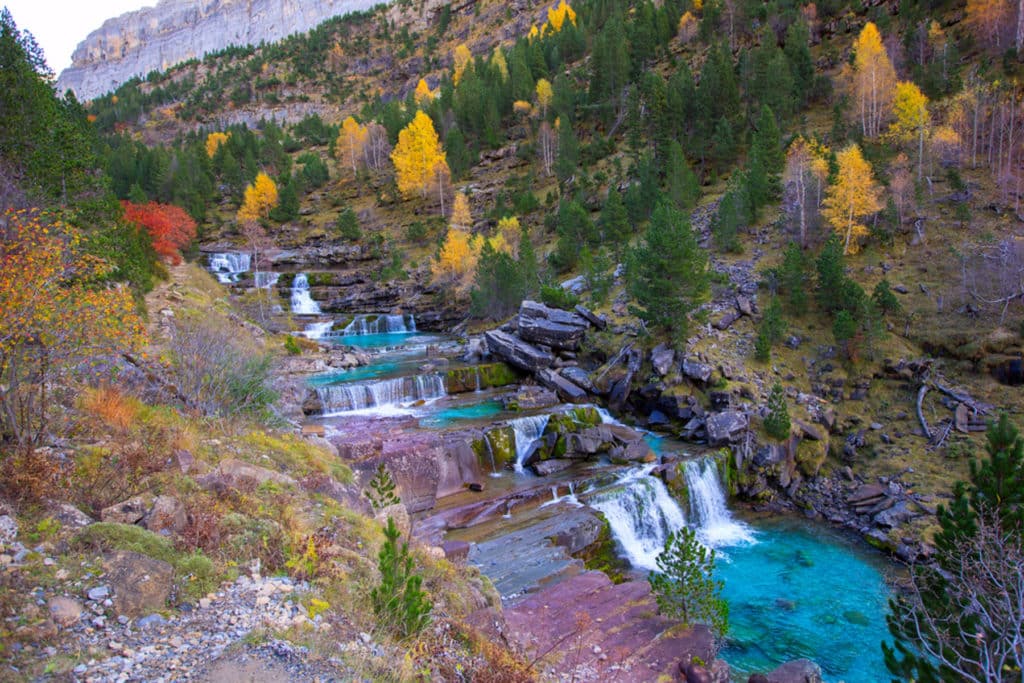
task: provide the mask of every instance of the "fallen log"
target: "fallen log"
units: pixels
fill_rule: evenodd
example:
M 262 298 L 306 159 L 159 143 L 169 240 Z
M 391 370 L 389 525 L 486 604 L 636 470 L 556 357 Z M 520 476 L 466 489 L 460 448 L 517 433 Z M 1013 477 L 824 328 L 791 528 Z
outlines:
M 916 404 L 916 410 L 918 418 L 925 436 L 927 439 L 931 440 L 932 434 L 924 415 L 922 406 L 924 398 L 929 389 L 929 384 L 923 383 L 918 392 Z

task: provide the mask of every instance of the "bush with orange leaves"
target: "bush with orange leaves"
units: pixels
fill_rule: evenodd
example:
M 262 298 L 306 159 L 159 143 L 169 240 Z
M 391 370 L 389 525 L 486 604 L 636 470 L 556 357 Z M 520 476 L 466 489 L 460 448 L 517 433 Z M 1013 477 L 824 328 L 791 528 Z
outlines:
M 35 211 L 8 211 L 0 215 L 0 442 L 14 446 L 20 454 L 30 453 L 48 437 L 48 423 L 59 387 L 67 387 L 74 377 L 98 372 L 105 358 L 140 347 L 146 336 L 129 288 L 103 283 L 112 268 L 105 260 L 85 253 L 82 235 L 74 228 Z
M 180 207 L 151 201 L 146 204 L 136 204 L 126 200 L 122 202 L 126 220 L 144 228 L 150 236 L 154 249 L 158 255 L 175 265 L 181 263 L 180 249 L 185 246 L 195 238 L 197 225 L 194 220 Z

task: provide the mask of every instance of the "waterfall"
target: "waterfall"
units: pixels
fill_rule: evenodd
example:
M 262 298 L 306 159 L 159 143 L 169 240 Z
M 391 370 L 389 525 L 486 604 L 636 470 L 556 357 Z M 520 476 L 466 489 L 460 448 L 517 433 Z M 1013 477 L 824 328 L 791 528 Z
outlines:
M 443 376 L 438 374 L 431 374 L 412 377 L 402 377 L 371 382 L 349 383 L 315 388 L 323 407 L 324 414 L 328 415 L 367 409 L 401 405 L 440 398 L 446 395 Z
M 321 312 L 320 308 L 316 301 L 312 299 L 307 275 L 304 272 L 296 275 L 292 285 L 291 296 L 291 304 L 292 312 L 299 315 L 319 315 Z
M 564 503 L 572 505 L 575 507 L 582 507 L 583 505 L 576 496 L 574 486 L 574 482 L 568 482 L 568 493 L 562 497 L 558 494 L 559 486 L 554 484 L 551 488 L 553 499 L 544 503 L 539 507 L 543 508 L 560 503 Z
M 697 528 L 699 540 L 712 548 L 753 542 L 752 530 L 746 525 L 735 520 L 726 506 L 726 496 L 719 477 L 717 464 L 712 458 L 705 458 L 698 461 L 689 461 L 684 464 L 684 472 L 689 494 L 689 509 L 691 524 Z
M 256 288 L 260 288 L 269 289 L 276 285 L 280 277 L 280 273 L 267 271 L 256 271 L 254 274 L 254 283 Z
M 546 414 L 513 419 L 509 424 L 513 429 L 515 441 L 516 459 L 514 466 L 515 471 L 522 472 L 525 460 L 529 455 L 533 445 L 541 436 L 551 416 Z
M 212 253 L 209 258 L 209 269 L 217 278 L 220 283 L 227 284 L 237 282 L 241 274 L 248 271 L 251 265 L 251 255 L 247 253 L 232 252 Z
M 389 314 L 385 315 L 356 315 L 353 319 L 342 331 L 343 336 L 378 334 L 413 333 L 417 331 L 414 315 L 409 314 L 405 315 L 399 314 Z
M 307 324 L 302 334 L 308 338 L 316 340 L 321 339 L 329 333 L 334 323 L 331 319 L 327 321 L 311 323 Z
M 595 496 L 589 504 L 603 513 L 615 537 L 621 545 L 631 564 L 635 567 L 651 570 L 657 570 L 656 560 L 662 551 L 665 541 L 670 533 L 682 527 L 685 522 L 683 511 L 672 497 L 661 480 L 648 474 L 655 468 L 653 464 L 631 470 L 622 476 L 611 491 Z

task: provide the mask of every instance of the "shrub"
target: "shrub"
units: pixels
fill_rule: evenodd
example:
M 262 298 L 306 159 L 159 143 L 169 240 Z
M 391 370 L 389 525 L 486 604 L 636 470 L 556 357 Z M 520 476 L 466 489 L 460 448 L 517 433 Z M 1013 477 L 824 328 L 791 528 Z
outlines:
M 385 530 L 385 542 L 379 554 L 379 567 L 382 582 L 370 592 L 374 611 L 381 623 L 397 635 L 404 638 L 417 634 L 429 623 L 432 604 L 421 589 L 422 577 L 413 573 L 413 559 L 409 556 L 408 543 L 397 544 L 400 534 L 393 518 L 389 517 Z
M 579 301 L 579 297 L 568 290 L 556 285 L 542 285 L 540 289 L 540 297 L 542 302 L 546 305 L 567 310 L 571 310 Z
M 765 430 L 773 439 L 784 440 L 790 436 L 791 421 L 786 403 L 784 390 L 781 384 L 777 382 L 772 387 L 768 401 L 769 414 L 764 421 Z
M 657 559 L 658 571 L 649 574 L 649 581 L 661 613 L 671 618 L 678 619 L 687 627 L 698 621 L 706 621 L 717 637 L 721 639 L 728 630 L 728 605 L 720 596 L 724 583 L 713 578 L 715 562 L 715 551 L 704 546 L 698 541 L 694 530 L 684 527 L 669 535 L 665 543 L 664 549 Z

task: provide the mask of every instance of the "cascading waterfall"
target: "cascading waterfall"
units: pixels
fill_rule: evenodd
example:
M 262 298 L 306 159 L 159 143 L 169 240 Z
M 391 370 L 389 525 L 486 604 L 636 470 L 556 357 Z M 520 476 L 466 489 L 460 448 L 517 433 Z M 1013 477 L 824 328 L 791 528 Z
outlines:
M 304 273 L 300 273 L 295 276 L 292 287 L 291 294 L 291 304 L 292 312 L 298 315 L 318 315 L 322 312 L 316 301 L 312 298 L 307 275 Z
M 209 269 L 223 285 L 237 282 L 242 273 L 249 271 L 251 264 L 251 255 L 247 253 L 232 252 L 212 253 L 209 258 Z
M 280 273 L 267 271 L 256 271 L 254 274 L 254 281 L 255 287 L 259 288 L 268 289 L 274 287 L 277 283 L 280 277 Z
M 683 511 L 669 493 L 662 481 L 655 477 L 649 476 L 655 465 L 651 464 L 628 471 L 617 482 L 612 490 L 598 495 L 590 501 L 590 505 L 603 513 L 608 522 L 613 534 L 622 547 L 630 563 L 635 567 L 651 570 L 657 570 L 656 561 L 662 550 L 668 535 L 686 524 Z
M 358 315 L 341 331 L 343 336 L 378 334 L 413 333 L 417 331 L 414 315 L 389 314 L 376 316 Z
M 554 505 L 560 503 L 564 503 L 578 507 L 582 507 L 583 503 L 580 502 L 575 493 L 574 482 L 568 482 L 568 493 L 563 496 L 559 496 L 559 486 L 555 485 L 551 487 L 552 493 L 552 500 L 543 503 L 540 507 L 542 508 Z
M 509 423 L 513 430 L 515 441 L 516 458 L 514 466 L 515 471 L 522 472 L 525 460 L 529 454 L 533 445 L 542 435 L 551 416 L 545 414 L 514 419 Z
M 338 414 L 358 410 L 396 406 L 440 398 L 446 395 L 443 376 L 435 373 L 413 377 L 403 377 L 372 382 L 351 383 L 325 386 L 316 388 L 317 395 L 323 406 L 323 414 L 328 415 Z
M 307 324 L 302 334 L 309 339 L 317 340 L 321 339 L 329 333 L 334 323 L 334 321 L 327 321 L 311 323 Z
M 745 524 L 734 519 L 727 507 L 725 492 L 719 477 L 717 463 L 711 457 L 696 461 L 689 461 L 684 464 L 684 472 L 689 494 L 689 509 L 691 524 L 697 529 L 699 541 L 713 548 L 752 542 L 753 536 L 751 529 Z

